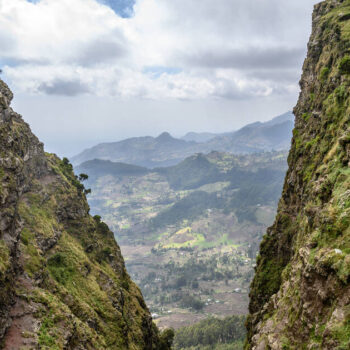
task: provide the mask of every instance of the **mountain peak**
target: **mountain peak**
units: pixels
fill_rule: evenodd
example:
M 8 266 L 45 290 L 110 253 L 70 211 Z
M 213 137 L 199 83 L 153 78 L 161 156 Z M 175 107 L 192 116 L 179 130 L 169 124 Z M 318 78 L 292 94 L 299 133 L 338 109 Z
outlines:
M 156 140 L 161 141 L 163 141 L 174 140 L 174 139 L 170 134 L 169 132 L 164 132 L 160 134 L 156 139 Z

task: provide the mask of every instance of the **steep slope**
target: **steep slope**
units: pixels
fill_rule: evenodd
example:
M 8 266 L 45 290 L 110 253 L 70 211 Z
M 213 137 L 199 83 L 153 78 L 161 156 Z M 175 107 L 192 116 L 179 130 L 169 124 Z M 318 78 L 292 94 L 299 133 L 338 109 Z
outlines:
M 131 280 L 126 272 L 122 256 L 111 231 L 98 217 L 92 218 L 89 214 L 89 209 L 84 192 L 84 187 L 73 174 L 72 167 L 66 159 L 62 161 L 54 155 L 44 153 L 43 146 L 31 132 L 29 126 L 9 106 L 13 95 L 5 84 L 0 81 L 0 272 L 0 346 L 4 349 L 158 349 L 160 345 L 157 329 L 152 325 L 152 320 L 139 289 Z
M 327 0 L 315 6 L 313 18 L 313 28 L 301 81 L 301 94 L 295 110 L 296 120 L 289 160 L 289 167 L 275 223 L 268 231 L 262 242 L 257 263 L 256 274 L 251 287 L 250 315 L 247 324 L 249 333 L 246 349 L 350 349 L 350 138 L 350 0 Z

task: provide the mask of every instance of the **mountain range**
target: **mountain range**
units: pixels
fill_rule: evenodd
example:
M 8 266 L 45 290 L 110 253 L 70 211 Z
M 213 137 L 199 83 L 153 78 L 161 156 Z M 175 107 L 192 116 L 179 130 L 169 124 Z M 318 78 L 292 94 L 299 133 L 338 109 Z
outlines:
M 172 137 L 168 132 L 164 132 L 157 137 L 148 136 L 131 138 L 116 142 L 99 144 L 89 149 L 85 150 L 71 159 L 72 163 L 76 166 L 88 160 L 99 159 L 125 163 L 151 168 L 172 166 L 177 164 L 186 158 L 196 153 L 210 153 L 211 151 L 228 152 L 236 154 L 246 154 L 276 150 L 287 150 L 290 146 L 290 141 L 294 124 L 294 116 L 290 111 L 267 122 L 257 122 L 246 126 L 236 131 L 222 134 L 202 133 L 189 133 L 180 139 Z

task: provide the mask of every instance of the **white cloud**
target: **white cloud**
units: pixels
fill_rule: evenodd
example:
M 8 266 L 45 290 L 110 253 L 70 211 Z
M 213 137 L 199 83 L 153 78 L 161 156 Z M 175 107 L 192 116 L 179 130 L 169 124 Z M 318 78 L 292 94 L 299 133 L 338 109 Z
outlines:
M 64 95 L 93 94 L 98 96 L 139 97 L 158 100 L 167 98 L 186 99 L 222 98 L 231 99 L 250 98 L 280 94 L 296 93 L 302 59 L 306 49 L 306 42 L 311 23 L 311 10 L 314 0 L 295 0 L 291 2 L 282 2 L 278 0 L 200 0 L 137 0 L 134 9 L 134 17 L 121 19 L 111 8 L 94 0 L 42 0 L 35 4 L 22 0 L 0 0 L 0 46 L 5 75 L 17 89 L 26 92 Z M 164 67 L 163 72 L 157 75 L 148 74 L 144 67 Z M 177 74 L 168 71 L 167 67 L 178 68 Z

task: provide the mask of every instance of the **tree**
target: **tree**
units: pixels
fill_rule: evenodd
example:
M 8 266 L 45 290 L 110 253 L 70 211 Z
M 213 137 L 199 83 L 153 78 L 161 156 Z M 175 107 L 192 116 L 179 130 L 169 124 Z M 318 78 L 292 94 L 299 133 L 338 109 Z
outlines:
M 339 70 L 341 74 L 350 74 L 350 56 L 344 56 L 339 65 Z
M 79 180 L 82 182 L 88 180 L 89 176 L 87 174 L 81 173 L 79 176 Z
M 86 195 L 87 195 L 91 193 L 91 189 L 84 189 L 85 196 Z
M 95 215 L 93 218 L 96 222 L 97 223 L 99 224 L 101 221 L 101 216 L 99 215 Z
M 160 350 L 166 350 L 171 349 L 173 342 L 175 334 L 173 329 L 165 329 L 160 335 Z

